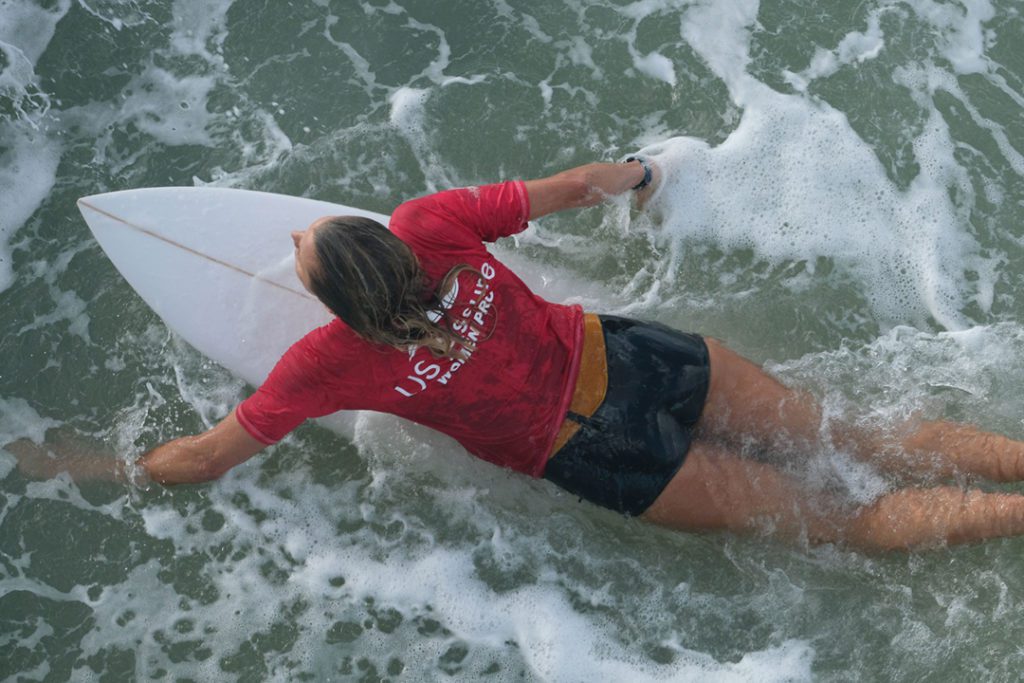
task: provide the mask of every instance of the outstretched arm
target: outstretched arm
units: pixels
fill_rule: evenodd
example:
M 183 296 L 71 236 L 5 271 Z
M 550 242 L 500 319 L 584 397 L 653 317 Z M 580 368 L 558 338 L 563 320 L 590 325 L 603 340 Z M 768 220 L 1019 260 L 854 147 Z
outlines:
M 574 168 L 543 179 L 525 181 L 531 207 L 529 218 L 532 220 L 551 213 L 571 208 L 578 208 L 595 205 L 611 196 L 626 192 L 641 183 L 645 176 L 644 167 L 638 160 L 625 163 L 593 163 Z M 653 161 L 645 160 L 652 172 L 651 184 L 638 192 L 637 201 L 642 204 L 660 181 L 660 171 Z
M 215 427 L 199 435 L 180 438 L 155 448 L 138 459 L 137 464 L 150 479 L 165 485 L 210 481 L 221 476 L 232 467 L 243 462 L 264 448 L 264 444 L 250 436 L 240 425 L 233 412 Z M 76 481 L 102 480 L 127 482 L 130 478 L 124 460 L 87 449 L 63 437 L 44 448 L 24 439 L 3 447 L 17 457 L 19 470 L 32 478 L 47 479 L 65 471 Z
M 206 482 L 218 478 L 233 467 L 247 460 L 265 447 L 263 443 L 255 439 L 240 425 L 233 412 L 213 428 L 199 435 L 182 437 L 161 445 L 142 456 L 138 462 L 152 480 L 165 485 Z

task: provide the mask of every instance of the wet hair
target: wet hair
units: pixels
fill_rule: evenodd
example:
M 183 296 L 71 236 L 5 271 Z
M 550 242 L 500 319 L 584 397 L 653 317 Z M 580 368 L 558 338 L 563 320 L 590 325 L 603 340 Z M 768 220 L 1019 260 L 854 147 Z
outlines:
M 430 285 L 415 255 L 408 246 L 379 222 L 364 217 L 343 216 L 328 219 L 315 231 L 313 242 L 319 266 L 308 273 L 312 293 L 358 335 L 369 342 L 400 348 L 416 345 L 425 346 L 438 356 L 458 358 L 472 345 L 449 329 L 446 314 L 436 292 L 446 292 L 454 279 L 463 270 L 474 270 L 468 266 L 457 266 L 450 271 L 435 290 Z

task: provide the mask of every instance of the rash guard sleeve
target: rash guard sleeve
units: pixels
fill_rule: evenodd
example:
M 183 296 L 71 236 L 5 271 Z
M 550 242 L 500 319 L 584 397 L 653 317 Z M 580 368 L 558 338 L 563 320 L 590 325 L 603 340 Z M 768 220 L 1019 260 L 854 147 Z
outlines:
M 312 346 L 311 337 L 320 331 L 316 330 L 292 346 L 282 357 L 259 388 L 236 408 L 235 415 L 242 427 L 254 438 L 267 445 L 276 443 L 307 419 L 332 413 L 342 408 L 336 394 L 328 389 L 323 380 L 331 376 L 323 371 L 319 357 Z
M 465 249 L 521 232 L 527 227 L 530 210 L 529 198 L 524 183 L 517 180 L 488 185 L 454 189 L 405 202 L 396 209 L 391 219 L 392 226 L 428 227 L 429 231 L 421 231 L 415 237 L 434 248 Z M 402 234 L 404 240 L 408 235 Z

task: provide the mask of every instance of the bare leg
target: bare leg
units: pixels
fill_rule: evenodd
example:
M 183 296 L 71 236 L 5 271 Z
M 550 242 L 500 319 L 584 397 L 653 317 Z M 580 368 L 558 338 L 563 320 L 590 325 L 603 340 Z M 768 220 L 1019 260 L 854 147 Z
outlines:
M 985 432 L 971 425 L 942 422 L 923 422 L 908 435 L 901 439 L 900 445 L 909 454 L 917 455 L 919 459 L 945 461 L 959 471 L 980 476 L 994 482 L 1014 482 L 1024 480 L 1024 443 L 996 434 Z
M 804 540 L 810 543 L 840 542 L 868 551 L 901 550 L 977 541 L 989 538 L 1024 534 L 1024 495 L 994 494 L 943 487 L 924 489 L 902 489 L 879 498 L 874 504 L 857 509 L 844 509 L 825 496 L 810 496 L 799 482 L 768 465 L 744 460 L 717 446 L 699 440 L 692 445 L 684 466 L 642 517 L 650 522 L 683 530 L 728 530 L 738 532 L 759 532 L 789 540 Z
M 761 532 L 792 541 L 805 539 L 811 543 L 837 541 L 840 536 L 840 527 L 826 514 L 831 502 L 825 498 L 809 496 L 807 490 L 793 478 L 768 465 L 739 458 L 722 447 L 698 440 L 692 443 L 683 466 L 651 506 L 642 515 L 643 519 L 660 525 L 688 531 L 727 530 L 737 532 Z
M 937 487 L 924 489 L 902 489 L 882 497 L 872 505 L 863 509 L 845 525 L 842 535 L 850 544 L 864 549 L 897 550 L 932 547 L 945 544 L 969 543 L 992 538 L 1024 535 L 1024 496 L 1017 494 L 986 493 L 978 490 L 965 490 L 953 487 Z
M 707 436 L 737 445 L 751 440 L 768 449 L 789 448 L 812 449 L 823 444 L 823 414 L 816 400 L 808 394 L 787 388 L 757 366 L 712 339 L 707 339 L 711 360 L 711 384 L 700 428 Z M 829 436 L 834 444 L 893 472 L 946 477 L 961 473 L 977 475 L 999 482 L 1024 480 L 1024 443 L 983 431 L 971 426 L 944 422 L 926 422 L 899 434 L 886 435 L 866 432 L 853 426 L 829 425 Z

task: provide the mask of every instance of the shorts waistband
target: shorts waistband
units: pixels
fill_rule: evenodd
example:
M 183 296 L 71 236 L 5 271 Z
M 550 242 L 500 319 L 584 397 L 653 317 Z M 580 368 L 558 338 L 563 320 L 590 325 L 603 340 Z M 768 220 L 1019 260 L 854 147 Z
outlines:
M 608 380 L 606 347 L 601 321 L 597 314 L 584 314 L 584 327 L 583 344 L 578 374 L 569 409 L 569 416 L 563 421 L 549 455 L 550 460 L 576 433 L 580 428 L 580 423 L 571 416 L 591 417 L 603 403 L 607 392 Z

